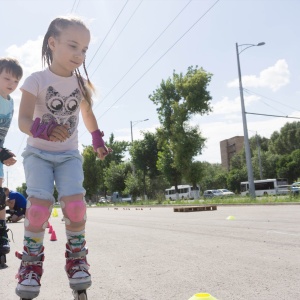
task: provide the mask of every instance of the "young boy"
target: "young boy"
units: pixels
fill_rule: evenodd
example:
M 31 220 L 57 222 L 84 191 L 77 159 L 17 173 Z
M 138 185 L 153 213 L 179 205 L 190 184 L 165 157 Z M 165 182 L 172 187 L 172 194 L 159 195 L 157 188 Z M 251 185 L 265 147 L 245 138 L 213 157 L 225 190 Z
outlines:
M 21 193 L 13 191 L 11 191 L 6 187 L 3 188 L 3 189 L 7 198 L 6 203 L 6 204 L 9 208 L 6 212 L 6 213 L 11 215 L 7 218 L 7 222 L 10 222 L 15 223 L 24 218 L 26 211 L 27 200 L 26 199 Z
M 23 71 L 22 68 L 17 60 L 10 58 L 0 58 L 0 254 L 6 254 L 10 252 L 10 247 L 7 233 L 8 229 L 7 229 L 5 220 L 6 214 L 5 207 L 6 209 L 6 196 L 3 190 L 2 186 L 4 175 L 3 168 L 3 164 L 10 166 L 15 164 L 16 160 L 13 153 L 3 147 L 5 138 L 9 129 L 13 115 L 14 109 L 14 105 L 13 100 L 10 95 L 17 87 L 19 82 L 23 75 Z

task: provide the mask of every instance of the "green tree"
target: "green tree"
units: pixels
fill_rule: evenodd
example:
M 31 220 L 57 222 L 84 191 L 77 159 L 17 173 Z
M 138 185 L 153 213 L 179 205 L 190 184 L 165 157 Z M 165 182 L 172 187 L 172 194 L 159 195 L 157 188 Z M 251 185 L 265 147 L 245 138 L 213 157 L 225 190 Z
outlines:
M 204 171 L 204 167 L 202 162 L 196 161 L 194 162 L 192 162 L 188 171 L 186 172 L 185 173 L 185 179 L 188 184 L 192 184 L 195 189 L 197 185 L 198 185 L 203 177 Z
M 211 164 L 207 162 L 202 162 L 203 168 L 203 176 L 201 181 L 200 184 L 202 191 L 209 189 L 214 189 L 223 188 L 227 187 L 227 171 L 220 165 L 222 164 Z
M 106 197 L 107 189 L 104 178 L 107 170 L 112 162 L 119 164 L 123 161 L 129 143 L 124 141 L 115 141 L 113 133 L 109 138 L 108 142 L 106 142 L 107 147 L 114 149 L 104 160 L 99 160 L 96 155 L 92 146 L 83 146 L 84 148 L 82 155 L 83 155 L 83 159 L 84 181 L 83 185 L 86 190 L 87 197 L 91 197 L 96 194 L 103 193 Z
M 146 191 L 149 190 L 146 186 L 146 178 L 148 177 L 153 180 L 159 173 L 158 169 L 156 164 L 158 159 L 158 154 L 157 135 L 149 132 L 143 134 L 143 139 L 138 141 L 134 141 L 132 146 L 130 148 L 130 153 L 132 158 L 132 162 L 134 166 L 137 171 L 141 171 L 142 180 L 143 184 L 143 192 L 139 195 L 146 195 Z
M 22 183 L 22 186 L 21 187 L 17 187 L 16 190 L 16 191 L 20 193 L 26 198 L 28 197 L 27 192 L 26 194 L 27 187 L 26 183 Z
M 290 183 L 297 181 L 297 180 L 300 175 L 299 165 L 300 163 L 300 149 L 298 149 L 294 151 L 289 155 L 281 155 L 277 161 L 277 173 L 279 178 L 287 178 Z
M 130 173 L 129 172 L 125 180 L 125 185 L 126 187 L 124 191 L 125 194 L 129 194 L 131 195 L 134 202 L 135 202 L 138 196 L 143 195 L 148 195 L 150 187 L 150 180 L 148 176 L 144 177 L 143 173 L 139 170 L 134 174 Z
M 286 154 L 290 154 L 294 151 L 300 148 L 300 122 L 294 122 L 290 123 L 286 123 L 280 130 L 280 132 L 275 131 L 271 136 L 269 144 L 269 150 L 274 154 L 278 154 L 282 155 Z
M 125 189 L 126 188 L 125 181 L 127 174 L 132 172 L 132 169 L 130 163 L 123 163 L 117 164 L 117 163 L 113 161 L 107 169 L 106 168 L 105 184 L 108 189 L 111 193 L 115 192 L 119 192 L 122 193 Z
M 149 97 L 154 104 L 158 106 L 157 110 L 159 119 L 161 126 L 157 131 L 159 141 L 158 168 L 176 189 L 182 178 L 190 167 L 194 157 L 201 154 L 205 140 L 202 136 L 198 126 L 191 126 L 189 122 L 192 116 L 196 114 L 204 115 L 211 111 L 210 103 L 211 99 L 210 93 L 206 91 L 212 75 L 201 68 L 194 68 L 190 66 L 185 75 L 173 72 L 173 77 L 162 81 L 159 87 Z
M 92 146 L 85 146 L 83 152 L 83 162 L 84 180 L 83 185 L 86 191 L 86 196 L 91 199 L 93 195 L 97 194 L 99 183 L 99 177 L 101 173 L 99 166 L 100 165 L 96 163 L 96 155 Z

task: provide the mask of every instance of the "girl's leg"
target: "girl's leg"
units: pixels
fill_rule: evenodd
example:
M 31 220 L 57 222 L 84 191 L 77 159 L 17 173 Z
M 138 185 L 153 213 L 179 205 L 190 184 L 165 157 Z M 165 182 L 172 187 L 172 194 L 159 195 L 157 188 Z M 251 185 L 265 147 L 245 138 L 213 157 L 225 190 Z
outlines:
M 70 287 L 74 290 L 86 290 L 91 284 L 91 276 L 89 272 L 89 265 L 86 259 L 87 252 L 85 236 L 86 210 L 86 204 L 84 200 L 85 189 L 82 187 L 84 176 L 82 166 L 82 158 L 78 150 L 67 152 L 57 158 L 57 163 L 54 170 L 54 176 L 59 199 L 64 216 L 67 240 L 66 249 L 66 264 L 65 269 L 68 276 Z
M 24 224 L 25 228 L 24 239 L 24 247 L 23 251 L 16 254 L 22 261 L 18 273 L 18 284 L 15 292 L 22 298 L 27 298 L 31 299 L 38 296 L 40 289 L 40 281 L 43 271 L 42 267 L 44 258 L 44 252 L 43 241 L 45 232 L 52 209 L 52 202 L 32 197 L 28 198 Z
M 22 155 L 24 159 L 23 162 L 27 187 L 26 191 L 28 196 L 27 205 L 24 222 L 24 247 L 23 251 L 15 254 L 22 260 L 17 276 L 18 282 L 16 292 L 21 298 L 30 299 L 37 297 L 40 290 L 40 282 L 43 271 L 42 267 L 44 258 L 44 250 L 43 243 L 46 226 L 47 227 L 54 200 L 53 193 L 54 186 L 53 165 L 51 155 L 47 152 L 38 150 L 32 147 L 28 146 Z
M 61 206 L 63 211 L 66 228 L 67 241 L 66 248 L 66 264 L 65 269 L 68 275 L 70 287 L 74 290 L 85 290 L 91 286 L 91 276 L 89 272 L 89 265 L 86 259 L 87 251 L 85 237 L 86 209 L 86 204 L 83 198 L 83 194 L 75 194 L 77 195 L 65 196 L 60 199 Z

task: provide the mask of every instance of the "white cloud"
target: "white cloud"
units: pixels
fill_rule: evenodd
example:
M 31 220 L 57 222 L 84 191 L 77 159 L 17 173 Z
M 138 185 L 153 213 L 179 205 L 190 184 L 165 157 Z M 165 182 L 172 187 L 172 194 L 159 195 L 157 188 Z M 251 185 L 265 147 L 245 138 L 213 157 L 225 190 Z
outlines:
M 290 79 L 290 73 L 288 67 L 288 65 L 284 59 L 279 59 L 275 64 L 275 65 L 261 71 L 258 77 L 254 75 L 250 75 L 242 76 L 243 87 L 265 87 L 269 88 L 274 92 L 281 88 L 289 83 Z M 228 83 L 227 87 L 238 87 L 239 85 L 238 78 Z
M 42 43 L 43 38 L 41 36 L 36 40 L 29 40 L 24 44 L 20 46 L 14 45 L 13 45 L 6 49 L 7 54 L 10 56 L 14 57 L 20 61 L 23 69 L 24 74 L 23 75 L 23 79 L 25 78 L 32 73 L 37 71 L 41 69 L 42 65 L 41 55 Z
M 232 123 L 219 121 L 217 122 L 204 123 L 199 127 L 201 127 L 202 135 L 207 138 L 206 147 L 203 151 L 202 155 L 198 156 L 197 160 L 210 162 L 211 163 L 221 163 L 220 145 L 220 141 L 236 136 L 244 136 L 243 129 L 242 120 L 240 116 L 240 119 Z M 271 118 L 267 120 L 257 121 L 248 121 L 247 123 L 249 139 L 257 133 L 257 134 L 264 137 L 269 138 L 274 131 L 278 131 L 288 122 L 293 122 L 293 120 L 282 118 Z M 297 111 L 295 114 L 299 114 Z
M 219 101 L 214 105 L 213 106 L 213 114 L 215 115 L 219 115 L 223 114 L 227 116 L 224 117 L 228 117 L 229 114 L 240 113 L 241 111 L 241 104 L 240 97 L 236 97 L 236 98 L 232 100 L 228 97 L 224 97 L 221 101 Z M 246 106 L 257 102 L 261 98 L 260 97 L 253 95 L 249 95 L 251 96 L 244 96 L 245 107 Z M 230 118 L 232 117 L 231 115 Z

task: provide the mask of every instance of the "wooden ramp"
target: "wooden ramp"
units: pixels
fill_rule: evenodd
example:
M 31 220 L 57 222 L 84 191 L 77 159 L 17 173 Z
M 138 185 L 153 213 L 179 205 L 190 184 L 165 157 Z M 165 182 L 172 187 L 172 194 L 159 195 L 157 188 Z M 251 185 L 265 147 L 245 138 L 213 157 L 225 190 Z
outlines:
M 217 206 L 215 205 L 209 205 L 205 206 L 192 206 L 178 207 L 174 207 L 173 210 L 175 212 L 187 212 L 204 211 L 208 211 L 217 210 Z

